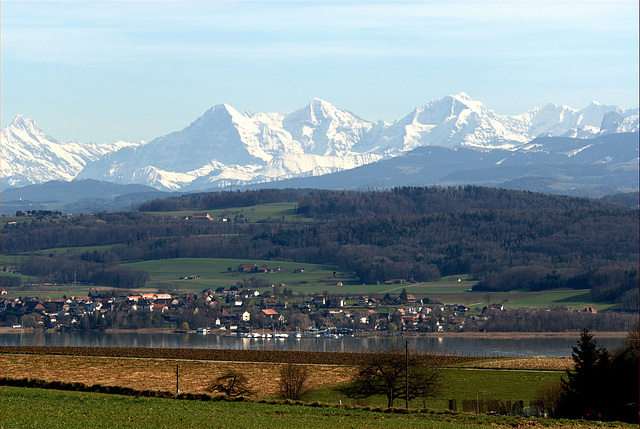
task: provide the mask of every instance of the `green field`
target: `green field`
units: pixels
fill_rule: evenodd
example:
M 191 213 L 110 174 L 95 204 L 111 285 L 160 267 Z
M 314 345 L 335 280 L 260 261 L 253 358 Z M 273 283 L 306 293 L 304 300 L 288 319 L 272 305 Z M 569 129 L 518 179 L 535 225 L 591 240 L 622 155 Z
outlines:
M 569 307 L 576 308 L 594 307 L 598 310 L 607 310 L 612 305 L 605 303 L 595 303 L 588 290 L 555 290 L 534 292 L 519 290 L 507 292 L 470 292 L 476 282 L 468 279 L 467 275 L 447 276 L 436 282 L 409 284 L 386 284 L 366 285 L 360 284 L 351 272 L 338 271 L 335 267 L 328 265 L 304 264 L 292 262 L 251 260 L 243 259 L 183 258 L 137 262 L 123 265 L 149 272 L 150 279 L 145 289 L 154 290 L 160 289 L 185 292 L 190 291 L 196 292 L 208 288 L 215 289 L 220 286 L 229 287 L 240 281 L 254 277 L 267 279 L 271 284 L 284 283 L 287 288 L 295 292 L 307 294 L 326 292 L 339 295 L 400 293 L 404 288 L 419 299 L 428 298 L 433 301 L 449 304 L 464 304 L 474 311 L 481 311 L 483 307 L 493 303 L 502 303 L 505 308 L 517 309 L 522 307 L 537 308 Z M 104 289 L 97 286 L 40 286 L 38 290 L 9 290 L 11 297 L 24 296 L 48 296 L 56 298 L 72 294 L 85 294 L 91 289 Z M 262 274 L 228 271 L 228 266 L 234 270 L 238 265 L 247 263 L 270 268 L 281 268 L 278 272 Z M 74 253 L 92 250 L 108 250 L 112 245 L 69 248 L 49 249 L 36 252 L 42 255 L 53 253 Z M 24 256 L 3 256 L 1 262 L 2 266 L 10 266 L 15 264 L 16 259 Z M 200 279 L 190 280 L 181 280 L 190 275 L 199 275 Z M 28 276 L 20 276 L 24 282 L 28 281 Z M 304 272 L 293 272 L 302 267 Z M 343 282 L 342 286 L 335 285 L 336 282 Z
M 398 414 L 334 408 L 253 403 L 207 402 L 150 398 L 139 398 L 116 395 L 7 387 L 3 387 L 1 400 L 2 410 L 1 428 L 60 429 L 83 429 L 87 427 L 111 429 L 120 428 L 297 428 L 372 428 L 408 428 L 461 429 L 531 427 L 538 427 L 535 422 L 552 424 L 556 427 L 590 428 L 589 422 L 542 420 L 511 417 L 478 416 L 458 413 L 412 414 Z M 598 427 L 635 427 L 630 425 L 598 423 Z
M 410 408 L 422 408 L 424 404 L 429 409 L 440 411 L 448 410 L 448 399 L 456 399 L 459 403 L 466 399 L 495 399 L 505 401 L 511 401 L 522 400 L 527 407 L 535 398 L 538 386 L 559 380 L 564 373 L 563 371 L 535 371 L 501 370 L 462 368 L 441 368 L 443 379 L 443 388 L 436 398 L 430 398 L 425 400 L 419 399 L 410 402 Z M 337 404 L 340 400 L 342 404 L 353 406 L 356 405 L 378 407 L 387 407 L 387 397 L 377 396 L 359 400 L 353 400 L 342 396 L 331 388 L 314 390 L 306 400 L 326 403 Z M 396 406 L 404 406 L 404 401 L 400 400 L 396 402 Z
M 285 283 L 287 287 L 297 291 L 319 292 L 329 288 L 325 283 L 330 282 L 347 281 L 352 279 L 350 273 L 337 272 L 335 278 L 332 273 L 337 269 L 332 266 L 324 265 L 304 264 L 291 262 L 247 260 L 247 259 L 182 258 L 176 259 L 146 261 L 124 265 L 134 268 L 147 271 L 150 275 L 150 280 L 147 284 L 152 287 L 168 286 L 183 291 L 197 291 L 209 288 L 214 289 L 221 286 L 228 287 L 234 285 L 239 281 L 253 277 L 266 279 L 272 284 Z M 240 273 L 236 271 L 229 271 L 229 266 L 234 270 L 241 264 L 254 264 L 280 270 L 276 272 L 263 274 L 251 273 Z M 181 278 L 197 274 L 200 279 L 188 280 L 181 280 Z M 293 272 L 301 267 L 305 272 Z
M 517 309 L 523 307 L 536 308 L 569 307 L 582 308 L 590 306 L 600 310 L 608 308 L 608 304 L 596 304 L 592 299 L 588 290 L 571 290 L 491 292 L 470 292 L 475 282 L 467 280 L 465 276 L 448 276 L 436 282 L 411 284 L 393 284 L 363 285 L 356 282 L 352 273 L 339 271 L 333 276 L 334 267 L 326 265 L 302 264 L 290 262 L 246 260 L 242 259 L 191 259 L 187 258 L 149 261 L 125 264 L 130 267 L 147 271 L 150 275 L 149 288 L 163 287 L 183 291 L 195 291 L 222 286 L 228 287 L 239 281 L 253 277 L 268 279 L 272 284 L 284 283 L 291 291 L 309 294 L 325 291 L 337 295 L 400 293 L 404 288 L 419 299 L 425 298 L 450 304 L 465 304 L 473 310 L 479 310 L 491 303 L 502 303 L 507 308 Z M 242 263 L 250 263 L 271 268 L 281 268 L 279 272 L 263 274 L 228 272 L 227 267 L 235 268 Z M 200 280 L 179 280 L 190 275 L 200 275 Z M 301 273 L 292 272 L 298 268 L 304 268 L 305 272 Z M 343 287 L 327 283 L 343 282 Z
M 208 213 L 213 218 L 226 218 L 233 219 L 237 216 L 241 215 L 246 219 L 253 222 L 262 221 L 305 221 L 310 220 L 294 213 L 299 203 L 295 202 L 283 202 L 279 203 L 264 204 L 253 206 L 206 210 L 189 210 L 166 212 L 149 212 L 149 214 L 156 216 L 163 216 L 180 217 L 197 214 L 203 214 Z
M 104 251 L 112 249 L 114 245 L 101 245 L 99 246 L 64 247 L 58 248 L 44 249 L 27 253 L 29 254 L 11 255 L 2 255 L 0 258 L 0 266 L 5 267 L 13 265 L 21 258 L 27 258 L 31 255 L 43 256 L 63 254 L 67 253 L 71 254 L 80 253 L 87 251 L 100 250 Z

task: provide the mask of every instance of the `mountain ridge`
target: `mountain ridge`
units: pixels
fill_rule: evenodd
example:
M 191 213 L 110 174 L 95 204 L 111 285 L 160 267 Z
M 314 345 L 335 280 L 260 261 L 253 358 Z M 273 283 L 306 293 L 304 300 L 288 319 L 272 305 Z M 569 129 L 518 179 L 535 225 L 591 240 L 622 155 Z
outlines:
M 540 134 L 590 138 L 605 134 L 638 130 L 638 109 L 626 109 L 594 103 L 581 110 L 551 104 L 531 109 L 518 116 L 500 116 L 464 93 L 444 97 L 413 109 L 408 115 L 391 123 L 381 121 L 371 122 L 318 98 L 292 113 L 240 113 L 228 104 L 215 105 L 186 127 L 144 143 L 119 142 L 112 144 L 85 144 L 78 142 L 59 142 L 38 128 L 35 123 L 18 116 L 12 125 L 2 130 L 3 150 L 3 187 L 45 182 L 49 180 L 93 179 L 123 184 L 142 184 L 166 191 L 193 191 L 233 185 L 240 186 L 306 176 L 317 176 L 353 168 L 401 155 L 422 146 L 465 147 L 483 151 L 498 149 L 511 150 L 524 147 Z

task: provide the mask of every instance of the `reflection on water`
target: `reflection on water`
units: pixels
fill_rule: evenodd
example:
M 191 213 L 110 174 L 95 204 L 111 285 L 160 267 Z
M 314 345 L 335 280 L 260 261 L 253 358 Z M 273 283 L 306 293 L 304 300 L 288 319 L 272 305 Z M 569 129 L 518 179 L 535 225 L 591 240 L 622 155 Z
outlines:
M 23 345 L 27 346 L 112 347 L 188 348 L 263 350 L 282 350 L 342 352 L 352 352 L 394 348 L 403 349 L 406 337 L 397 336 L 328 338 L 320 337 L 251 339 L 231 336 L 170 333 L 120 333 L 86 332 L 81 331 L 46 333 L 40 331 L 34 332 L 3 334 L 0 338 L 0 345 L 5 346 Z M 571 355 L 572 347 L 576 345 L 576 337 L 541 337 L 512 339 L 464 338 L 463 337 L 408 337 L 411 350 L 433 353 L 468 356 L 498 356 L 529 357 L 533 356 L 564 357 Z M 623 337 L 615 338 L 598 338 L 596 333 L 596 338 L 600 347 L 611 349 L 622 345 Z

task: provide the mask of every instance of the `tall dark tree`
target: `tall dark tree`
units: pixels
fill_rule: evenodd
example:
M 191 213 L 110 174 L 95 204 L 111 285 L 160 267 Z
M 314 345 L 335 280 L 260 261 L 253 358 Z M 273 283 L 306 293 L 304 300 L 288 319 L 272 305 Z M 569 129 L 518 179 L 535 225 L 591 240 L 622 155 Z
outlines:
M 638 422 L 639 390 L 640 371 L 639 350 L 640 346 L 639 337 L 639 326 L 636 324 L 629 333 L 623 345 L 623 347 L 614 351 L 611 363 L 611 382 L 612 388 L 610 392 L 615 398 L 613 401 L 612 418 L 618 420 Z
M 610 405 L 611 397 L 609 386 L 610 355 L 605 348 L 599 348 L 592 334 L 585 327 L 580 336 L 577 345 L 573 347 L 572 358 L 575 365 L 574 370 L 567 370 L 567 379 L 562 378 L 562 383 L 566 393 L 565 402 L 565 413 L 572 417 L 587 417 L 589 413 L 596 412 L 607 409 Z

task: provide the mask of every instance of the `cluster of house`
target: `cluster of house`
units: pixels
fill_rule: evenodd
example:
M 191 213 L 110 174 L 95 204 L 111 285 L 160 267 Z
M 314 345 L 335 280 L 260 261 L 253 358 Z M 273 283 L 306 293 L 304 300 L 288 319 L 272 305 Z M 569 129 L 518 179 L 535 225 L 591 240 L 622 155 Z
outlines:
M 394 302 L 381 302 L 378 298 L 363 296 L 346 298 L 319 294 L 314 296 L 297 297 L 290 302 L 278 298 L 271 289 L 262 291 L 233 287 L 204 290 L 200 293 L 186 293 L 176 297 L 166 293 L 142 293 L 123 297 L 94 298 L 87 296 L 73 296 L 68 298 L 41 300 L 37 298 L 17 299 L 0 299 L 0 307 L 3 323 L 19 327 L 27 314 L 32 316 L 29 322 L 49 328 L 69 328 L 77 325 L 85 314 L 103 318 L 113 311 L 129 313 L 153 313 L 178 326 L 185 313 L 196 314 L 201 311 L 212 310 L 213 317 L 205 320 L 206 326 L 191 326 L 191 328 L 248 329 L 255 325 L 262 327 L 297 328 L 288 323 L 295 314 L 306 316 L 307 327 L 319 328 L 324 327 L 347 328 L 359 330 L 412 330 L 429 332 L 462 331 L 470 322 L 477 326 L 492 316 L 492 312 L 505 311 L 502 304 L 490 304 L 482 314 L 466 315 L 468 308 L 461 304 L 423 303 L 410 294 L 396 298 Z M 595 312 L 594 308 L 587 308 L 585 312 Z

